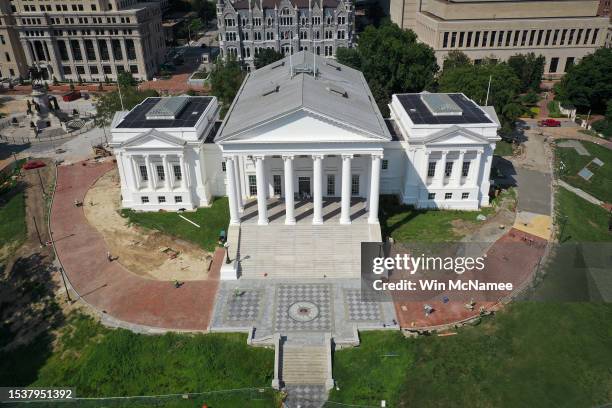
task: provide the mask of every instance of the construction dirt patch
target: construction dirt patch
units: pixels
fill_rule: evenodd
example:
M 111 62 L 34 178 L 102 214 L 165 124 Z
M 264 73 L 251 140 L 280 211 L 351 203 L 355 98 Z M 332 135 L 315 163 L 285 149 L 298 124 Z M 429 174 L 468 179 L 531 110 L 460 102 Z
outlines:
M 89 223 L 102 234 L 113 258 L 113 262 L 119 262 L 128 270 L 141 276 L 159 280 L 207 280 L 209 266 L 213 255 L 196 246 L 184 241 L 173 238 L 160 232 L 147 230 L 133 225 L 129 225 L 127 220 L 120 215 L 120 187 L 118 174 L 116 168 L 99 178 L 86 194 L 83 204 L 85 215 Z

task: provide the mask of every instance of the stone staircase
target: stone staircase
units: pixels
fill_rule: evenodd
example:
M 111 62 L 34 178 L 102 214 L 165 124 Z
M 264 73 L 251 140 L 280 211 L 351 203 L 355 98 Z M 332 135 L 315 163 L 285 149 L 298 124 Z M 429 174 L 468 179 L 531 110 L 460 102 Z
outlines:
M 319 333 L 314 335 L 299 336 L 298 341 L 289 341 L 289 337 L 293 338 L 294 334 L 283 338 L 278 335 L 276 345 L 278 352 L 276 362 L 279 367 L 277 385 L 282 387 L 287 394 L 284 406 L 288 408 L 319 408 L 323 406 L 328 396 L 328 391 L 333 385 L 331 366 L 331 335 L 326 335 L 322 339 Z
M 286 386 L 303 384 L 318 385 L 324 385 L 327 377 L 327 349 L 323 346 L 283 346 L 282 353 L 282 366 L 280 375 L 282 380 Z
M 241 224 L 240 243 L 240 270 L 242 278 L 262 278 L 266 273 L 268 278 L 286 279 L 296 278 L 305 279 L 336 278 L 354 278 L 360 275 L 360 249 L 362 241 L 371 241 L 371 227 L 364 223 L 345 225 L 331 223 L 320 225 L 273 225 L 261 226 L 250 224 Z

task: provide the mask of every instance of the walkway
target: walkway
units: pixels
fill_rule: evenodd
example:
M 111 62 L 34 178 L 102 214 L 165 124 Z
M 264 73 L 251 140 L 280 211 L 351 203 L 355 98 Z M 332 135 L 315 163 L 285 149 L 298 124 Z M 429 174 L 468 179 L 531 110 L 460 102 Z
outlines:
M 57 185 L 51 215 L 51 229 L 58 257 L 64 268 L 72 286 L 88 304 L 122 326 L 145 331 L 149 329 L 200 331 L 207 330 L 214 305 L 214 301 L 218 286 L 219 269 L 223 259 L 223 251 L 219 250 L 215 254 L 208 281 L 189 281 L 176 290 L 172 282 L 147 279 L 133 274 L 122 266 L 119 261 L 108 262 L 107 257 L 108 248 L 100 233 L 87 222 L 82 208 L 74 205 L 75 200 L 82 201 L 87 191 L 99 177 L 115 166 L 112 161 L 102 163 L 82 162 L 74 165 L 58 167 Z
M 572 192 L 587 201 L 598 206 L 604 205 L 604 202 L 600 200 L 586 192 L 578 188 L 574 187 L 559 178 L 557 181 L 560 186 L 571 192 Z

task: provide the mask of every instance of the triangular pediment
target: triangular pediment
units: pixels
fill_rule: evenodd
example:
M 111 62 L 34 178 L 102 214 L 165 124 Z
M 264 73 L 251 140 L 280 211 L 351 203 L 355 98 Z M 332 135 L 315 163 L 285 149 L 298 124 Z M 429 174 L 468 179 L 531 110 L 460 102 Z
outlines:
M 424 143 L 428 145 L 465 145 L 476 144 L 478 145 L 491 143 L 487 138 L 467 129 L 457 126 L 453 126 L 435 133 L 424 140 Z
M 183 140 L 175 137 L 163 132 L 153 129 L 135 136 L 122 143 L 122 147 L 131 148 L 175 148 L 184 146 L 186 142 Z
M 255 127 L 220 141 L 220 143 L 236 141 L 254 143 L 307 143 L 330 142 L 384 142 L 388 140 L 376 135 L 370 134 L 342 123 L 335 121 L 316 112 L 303 108 L 261 124 Z

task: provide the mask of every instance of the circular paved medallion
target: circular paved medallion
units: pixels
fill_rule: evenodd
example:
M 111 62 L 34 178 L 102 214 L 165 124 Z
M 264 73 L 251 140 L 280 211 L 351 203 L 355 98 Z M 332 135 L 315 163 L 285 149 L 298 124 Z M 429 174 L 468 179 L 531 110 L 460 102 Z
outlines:
M 290 306 L 288 310 L 289 317 L 294 320 L 300 322 L 308 322 L 313 320 L 318 317 L 319 313 L 319 309 L 314 303 L 307 301 L 298 301 Z

